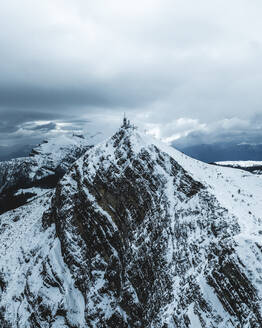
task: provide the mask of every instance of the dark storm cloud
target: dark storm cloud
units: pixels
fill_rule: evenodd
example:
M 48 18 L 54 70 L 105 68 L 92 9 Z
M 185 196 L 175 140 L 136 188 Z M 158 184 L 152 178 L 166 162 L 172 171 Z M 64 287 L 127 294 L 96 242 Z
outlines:
M 109 134 L 118 126 L 124 111 L 140 127 L 170 142 L 177 140 L 190 143 L 197 140 L 201 142 L 206 138 L 211 140 L 224 139 L 233 140 L 247 139 L 257 143 L 260 137 L 259 131 L 253 128 L 261 114 L 262 54 L 261 19 L 262 5 L 260 1 L 236 0 L 192 1 L 168 0 L 123 2 L 119 0 L 107 1 L 78 0 L 73 2 L 62 0 L 35 1 L 31 0 L 15 1 L 0 3 L 0 73 L 0 143 L 6 144 L 20 140 L 30 141 L 56 132 L 86 129 L 91 133 L 102 130 Z M 31 124 L 30 132 L 26 127 L 26 123 Z
M 70 81 L 71 77 L 69 71 L 66 81 L 61 81 L 54 84 L 56 77 L 55 75 L 52 83 L 44 80 L 40 81 L 28 81 L 22 84 L 9 84 L 0 83 L 0 107 L 6 107 L 14 110 L 19 109 L 34 109 L 34 111 L 51 108 L 56 111 L 63 111 L 67 112 L 75 108 L 88 107 L 90 111 L 94 108 L 98 110 L 102 108 L 117 108 L 121 107 L 132 108 L 139 106 L 144 106 L 155 101 L 162 95 L 167 94 L 170 90 L 171 84 L 173 88 L 179 82 L 175 81 L 169 81 L 169 79 L 163 77 L 160 86 L 156 83 L 160 76 L 153 72 L 149 73 L 137 72 L 135 75 L 131 72 L 113 77 L 108 81 L 106 77 L 100 82 L 98 77 L 89 78 L 84 76 L 80 84 L 78 81 Z M 83 75 L 79 67 L 79 76 Z
M 37 120 L 59 119 L 59 118 L 63 117 L 63 113 L 51 112 L 46 112 L 42 110 L 33 110 L 19 109 L 15 110 L 9 109 L 1 109 L 1 106 L 0 109 L 0 122 L 4 124 L 13 125 L 17 126 L 18 124 L 30 121 Z
M 71 88 L 55 87 L 46 87 L 45 85 L 36 87 L 33 84 L 26 87 L 22 86 L 16 86 L 0 87 L 0 106 L 14 109 L 29 108 L 33 108 L 37 111 L 42 108 L 53 108 L 53 110 L 58 110 L 71 108 L 73 106 L 78 106 L 87 105 L 91 106 L 102 105 L 110 105 L 110 100 L 104 92 L 104 94 L 94 87 L 85 89 L 82 86 L 74 90 L 73 85 Z

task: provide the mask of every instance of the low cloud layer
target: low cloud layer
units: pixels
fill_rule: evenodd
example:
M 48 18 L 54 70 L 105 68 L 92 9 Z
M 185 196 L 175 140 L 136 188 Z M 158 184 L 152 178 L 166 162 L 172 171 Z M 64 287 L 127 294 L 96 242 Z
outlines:
M 215 122 L 205 123 L 196 119 L 180 118 L 171 122 L 162 124 L 148 124 L 148 133 L 169 143 L 180 148 L 197 145 L 198 144 L 230 143 L 235 144 L 246 144 L 255 145 L 262 144 L 262 116 L 256 116 L 249 119 L 243 120 L 236 117 L 229 119 L 223 119 Z
M 118 127 L 125 111 L 135 124 L 169 142 L 184 144 L 215 142 L 219 140 L 259 143 L 261 139 L 260 127 L 261 117 L 262 52 L 261 21 L 262 4 L 259 0 L 206 1 L 175 1 L 167 0 L 123 2 L 119 0 L 78 1 L 57 0 L 51 1 L 16 0 L 0 3 L 0 45 L 0 146 L 35 142 L 45 137 L 77 130 L 92 133 L 100 130 L 107 136 Z

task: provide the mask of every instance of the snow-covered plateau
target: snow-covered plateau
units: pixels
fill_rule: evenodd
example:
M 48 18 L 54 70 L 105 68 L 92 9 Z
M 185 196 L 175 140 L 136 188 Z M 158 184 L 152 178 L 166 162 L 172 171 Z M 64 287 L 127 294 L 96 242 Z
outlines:
M 191 158 L 172 148 L 140 132 L 132 126 L 124 124 L 111 138 L 78 154 L 75 162 L 71 160 L 64 165 L 64 157 L 59 155 L 59 149 L 54 150 L 59 159 L 54 158 L 52 167 L 63 166 L 66 172 L 56 185 L 46 188 L 30 183 L 37 180 L 31 170 L 24 178 L 26 185 L 16 184 L 14 195 L 23 194 L 26 188 L 36 195 L 22 205 L 7 211 L 0 216 L 0 327 L 9 328 L 88 328 L 111 328 L 258 328 L 262 326 L 262 176 L 232 168 L 206 164 Z M 0 163 L 0 187 L 4 190 L 14 175 Z M 26 158 L 19 160 L 20 165 L 28 162 Z M 48 153 L 52 155 L 54 146 L 50 146 Z
M 218 162 L 215 162 L 215 164 L 220 165 L 230 166 L 231 165 L 233 167 L 247 167 L 262 166 L 262 161 L 222 161 Z
M 216 162 L 213 164 L 227 167 L 231 167 L 235 168 L 240 169 L 251 172 L 254 174 L 257 174 L 262 175 L 262 161 L 219 161 L 221 162 Z

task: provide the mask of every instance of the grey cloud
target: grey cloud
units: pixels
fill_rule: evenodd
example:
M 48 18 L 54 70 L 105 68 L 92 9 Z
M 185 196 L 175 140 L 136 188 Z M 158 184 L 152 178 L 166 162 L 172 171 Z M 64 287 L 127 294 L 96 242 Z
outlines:
M 255 123 L 253 118 L 244 122 L 240 121 L 234 123 L 226 122 L 223 120 L 218 122 L 214 122 L 203 129 L 190 132 L 185 136 L 173 142 L 173 146 L 181 148 L 185 147 L 192 146 L 199 144 L 227 144 L 242 145 L 240 144 L 258 145 L 262 144 L 262 116 L 259 120 L 257 116 Z
M 0 122 L 0 133 L 11 133 L 16 131 L 17 129 L 17 127 L 16 126 L 11 124 L 7 122 Z
M 45 120 L 49 121 L 56 118 L 57 119 L 62 116 L 58 113 L 48 113 L 41 111 L 24 110 L 18 109 L 19 110 L 9 109 L 9 110 L 0 108 L 0 146 L 6 145 L 10 145 L 14 143 L 19 143 L 30 144 L 35 143 L 34 138 L 37 142 L 41 140 L 43 136 L 38 133 L 35 137 L 32 133 L 30 136 L 23 133 L 22 132 L 18 133 L 21 128 L 25 123 L 34 121 Z M 48 130 L 46 129 L 41 132 L 47 132 Z
M 22 86 L 7 86 L 0 88 L 0 104 L 2 107 L 6 107 L 14 109 L 19 108 L 32 108 L 37 109 L 42 108 L 51 108 L 57 110 L 62 110 L 70 108 L 74 106 L 90 105 L 94 106 L 100 104 L 108 104 L 109 100 L 106 96 L 107 95 L 100 92 L 95 87 L 84 90 L 82 86 L 75 90 L 73 86 L 71 88 L 55 87 L 38 86 L 30 85 L 26 87 Z
M 123 2 L 119 0 L 113 1 L 82 1 L 70 2 L 62 0 L 56 3 L 50 0 L 39 2 L 14 0 L 0 3 L 0 20 L 3 27 L 0 31 L 1 52 L 0 57 L 0 143 L 16 142 L 23 132 L 19 130 L 23 123 L 41 120 L 53 123 L 68 122 L 67 130 L 87 129 L 92 132 L 103 129 L 108 135 L 118 125 L 124 110 L 140 128 L 147 128 L 147 124 L 160 125 L 165 139 L 176 133 L 168 123 L 183 118 L 191 118 L 186 126 L 176 125 L 174 129 L 179 130 L 181 143 L 203 142 L 204 138 L 234 140 L 247 139 L 258 140 L 260 131 L 252 129 L 257 117 L 261 116 L 262 50 L 262 39 L 260 31 L 262 27 L 261 14 L 262 4 L 257 0 L 252 2 L 232 0 L 198 1 L 175 2 L 168 0 Z M 216 128 L 214 122 L 235 118 L 250 122 L 249 127 L 231 127 L 231 132 Z M 212 126 L 209 131 L 197 130 L 197 122 Z M 48 126 L 42 134 L 49 132 Z M 22 135 L 27 141 L 30 136 Z
M 69 72 L 66 81 L 59 81 L 54 85 L 52 85 L 56 79 L 54 72 L 54 81 L 51 82 L 43 80 L 41 85 L 40 81 L 27 81 L 26 84 L 22 83 L 18 84 L 13 83 L 9 85 L 0 82 L 0 107 L 6 107 L 14 110 L 19 109 L 33 109 L 38 112 L 40 109 L 70 112 L 74 108 L 80 109 L 84 107 L 89 109 L 90 112 L 104 108 L 120 108 L 118 107 L 133 108 L 139 106 L 144 106 L 155 101 L 160 97 L 170 93 L 170 89 L 179 84 L 179 81 L 170 80 L 164 77 L 161 78 L 161 83 L 157 83 L 161 76 L 155 72 L 143 72 L 139 71 L 135 73 L 129 72 L 113 77 L 109 80 L 105 76 L 103 81 L 96 77 L 90 78 L 86 77 L 82 79 L 82 73 L 80 68 L 78 67 L 81 84 L 77 81 L 77 76 L 72 82 Z
M 22 109 L 20 108 L 16 110 L 12 109 L 5 109 L 0 107 L 0 122 L 11 125 L 16 126 L 20 123 L 22 123 L 35 120 L 49 120 L 58 119 L 62 117 L 63 117 L 63 113 L 55 112 L 39 110 L 34 110 Z

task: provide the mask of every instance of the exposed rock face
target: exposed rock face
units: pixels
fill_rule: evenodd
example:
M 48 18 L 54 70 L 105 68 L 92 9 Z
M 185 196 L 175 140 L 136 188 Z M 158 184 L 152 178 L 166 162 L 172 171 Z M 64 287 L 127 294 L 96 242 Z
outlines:
M 1 236 L 5 236 L 5 245 L 1 253 L 4 260 L 0 260 L 0 318 L 4 327 L 53 327 L 83 328 L 89 327 L 166 328 L 207 327 L 222 328 L 226 327 L 261 328 L 262 264 L 262 250 L 260 230 L 259 203 L 262 184 L 258 177 L 250 174 L 251 181 L 246 180 L 242 183 L 241 172 L 203 164 L 157 144 L 128 125 L 123 127 L 108 141 L 89 150 L 70 169 L 58 184 L 50 208 L 49 203 L 50 195 L 44 195 L 31 204 L 0 216 Z M 12 250 L 10 238 L 16 230 L 25 232 L 21 235 L 21 245 Z M 23 219 L 34 228 L 31 232 L 24 228 Z M 256 193 L 251 197 L 248 193 L 250 184 Z M 31 234 L 33 242 L 22 244 Z M 9 226 L 7 222 L 12 218 L 14 222 Z M 13 260 L 8 259 L 13 253 Z

